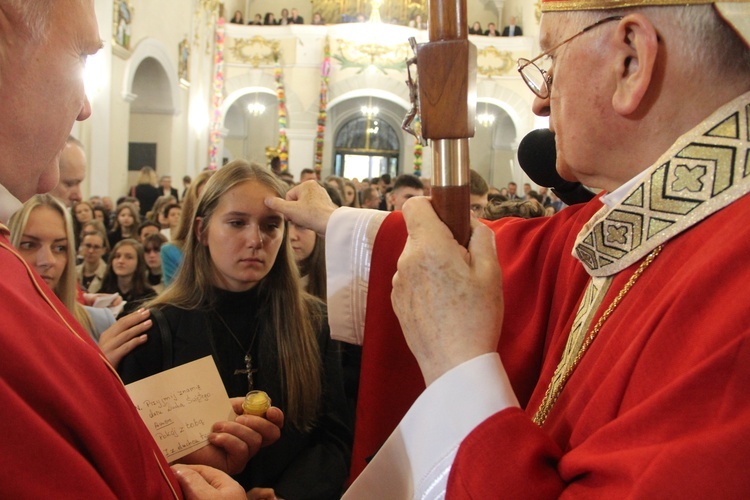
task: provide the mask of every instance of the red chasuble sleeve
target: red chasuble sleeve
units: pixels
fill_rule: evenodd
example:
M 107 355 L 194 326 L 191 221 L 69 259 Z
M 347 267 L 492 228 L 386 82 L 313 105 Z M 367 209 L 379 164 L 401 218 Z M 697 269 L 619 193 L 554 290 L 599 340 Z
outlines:
M 142 422 L 117 376 L 103 359 L 99 350 L 56 297 L 11 248 L 6 238 L 0 234 L 0 267 L 3 272 L 0 288 L 2 315 L 0 330 L 0 418 L 4 428 L 0 440 L 0 498 L 172 498 L 181 496 L 178 485 L 161 453 Z

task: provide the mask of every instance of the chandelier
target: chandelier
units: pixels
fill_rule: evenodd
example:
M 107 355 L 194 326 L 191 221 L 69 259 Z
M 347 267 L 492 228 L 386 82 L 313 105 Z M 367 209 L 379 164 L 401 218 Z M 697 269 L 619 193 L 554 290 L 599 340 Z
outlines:
M 369 96 L 367 105 L 363 105 L 360 109 L 362 113 L 366 118 L 371 119 L 375 118 L 379 113 L 379 109 L 377 106 L 373 106 L 371 98 Z
M 255 98 L 255 102 L 248 104 L 247 109 L 249 113 L 253 116 L 260 116 L 265 112 L 266 106 L 258 102 L 258 95 L 256 92 Z
M 496 118 L 495 115 L 488 112 L 488 105 L 485 101 L 485 108 L 484 113 L 479 114 L 476 118 L 478 123 L 482 126 L 486 128 L 491 127 L 494 123 Z

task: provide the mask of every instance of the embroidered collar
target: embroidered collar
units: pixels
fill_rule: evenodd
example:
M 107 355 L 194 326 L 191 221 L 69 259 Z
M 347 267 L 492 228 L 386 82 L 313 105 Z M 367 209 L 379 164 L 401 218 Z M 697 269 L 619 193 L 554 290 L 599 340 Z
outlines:
M 602 207 L 579 233 L 573 252 L 574 257 L 581 261 L 590 275 L 600 277 L 613 275 L 632 265 L 658 246 L 750 192 L 750 91 L 720 108 L 697 127 L 680 138 L 635 184 L 621 202 L 612 207 Z

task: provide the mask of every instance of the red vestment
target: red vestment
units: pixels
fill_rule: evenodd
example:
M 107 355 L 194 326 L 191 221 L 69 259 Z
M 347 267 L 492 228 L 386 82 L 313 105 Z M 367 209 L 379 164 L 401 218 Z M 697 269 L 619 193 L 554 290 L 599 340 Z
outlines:
M 750 210 L 750 197 L 745 196 L 667 241 L 662 251 L 607 320 L 570 379 L 542 429 L 531 422 L 559 361 L 589 277 L 582 264 L 571 255 L 578 233 L 602 205 L 598 200 L 566 209 L 555 217 L 529 220 L 505 219 L 488 224 L 495 233 L 504 286 L 505 314 L 499 353 L 523 410 L 508 409 L 495 414 L 470 433 L 460 447 L 448 483 L 448 496 L 456 498 L 581 496 L 604 497 L 642 496 L 659 497 L 739 497 L 750 493 L 747 462 L 750 457 L 750 399 L 745 395 L 750 378 L 750 310 L 744 293 L 750 282 L 750 227 L 743 221 Z M 406 237 L 401 216 L 397 212 L 386 219 L 377 237 L 373 251 L 352 472 L 355 478 L 365 464 L 365 458 L 375 453 L 424 387 L 421 374 L 404 341 L 390 303 L 390 281 Z M 636 269 L 637 263 L 617 274 L 594 320 L 598 319 Z
M 0 340 L 0 420 L 4 427 L 0 441 L 0 498 L 170 498 L 181 497 L 180 488 L 161 452 L 147 430 L 118 377 L 91 339 L 49 289 L 12 248 L 3 232 L 0 236 L 0 268 L 4 274 L 0 284 L 3 312 Z

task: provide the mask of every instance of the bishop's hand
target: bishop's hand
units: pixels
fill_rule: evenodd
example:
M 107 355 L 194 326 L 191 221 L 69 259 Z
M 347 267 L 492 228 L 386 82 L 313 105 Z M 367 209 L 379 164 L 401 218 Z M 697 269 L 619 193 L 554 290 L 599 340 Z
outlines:
M 438 218 L 428 198 L 412 198 L 404 205 L 403 212 L 409 237 L 398 263 L 398 270 L 393 279 L 392 304 L 401 325 L 406 341 L 417 360 L 427 385 L 455 366 L 485 353 L 496 352 L 501 330 L 504 311 L 501 274 L 491 230 L 476 220 L 472 221 L 473 231 L 468 250 L 455 241 L 449 229 Z
M 329 219 L 337 207 L 331 200 L 325 189 L 315 181 L 307 181 L 287 191 L 286 200 L 273 197 L 266 198 L 265 202 L 268 207 L 281 213 L 295 224 L 312 230 L 324 237 Z

